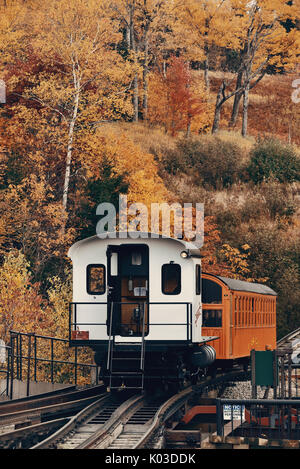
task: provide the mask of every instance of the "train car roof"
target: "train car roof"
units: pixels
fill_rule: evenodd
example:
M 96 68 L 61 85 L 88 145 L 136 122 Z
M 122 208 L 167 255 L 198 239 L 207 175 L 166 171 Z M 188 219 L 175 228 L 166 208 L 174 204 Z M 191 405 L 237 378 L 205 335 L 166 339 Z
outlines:
M 117 239 L 122 240 L 123 243 L 126 243 L 126 239 L 131 238 L 129 239 L 134 239 L 130 237 L 130 232 L 120 232 L 106 233 L 105 239 L 97 235 L 92 236 L 78 241 L 73 244 L 69 249 L 68 254 L 69 257 L 72 257 L 72 255 L 77 248 L 83 244 L 85 244 L 97 239 L 105 241 L 109 240 L 111 234 L 111 239 L 112 241 Z M 159 240 L 165 239 L 179 242 L 183 247 L 184 249 L 188 249 L 192 250 L 196 247 L 192 242 L 188 242 L 182 239 L 169 237 L 164 235 L 155 233 L 147 232 L 139 232 L 139 237 L 134 240 L 138 243 L 141 243 L 147 239 L 151 238 L 156 239 L 161 239 Z
M 226 285 L 227 285 L 230 290 L 237 291 L 241 291 L 261 294 L 268 295 L 277 296 L 276 292 L 266 285 L 257 283 L 250 282 L 234 279 L 228 278 L 207 273 L 203 272 L 205 274 L 218 279 L 222 281 Z

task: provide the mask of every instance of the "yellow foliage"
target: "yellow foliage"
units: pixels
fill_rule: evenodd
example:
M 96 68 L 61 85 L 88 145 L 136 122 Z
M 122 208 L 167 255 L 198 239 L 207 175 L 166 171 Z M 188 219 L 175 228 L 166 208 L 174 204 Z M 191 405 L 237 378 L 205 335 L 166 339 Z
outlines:
M 166 201 L 170 199 L 170 195 L 164 185 L 163 181 L 158 174 L 158 170 L 157 165 L 152 154 L 143 152 L 140 147 L 136 145 L 124 134 L 117 136 L 113 133 L 108 133 L 103 129 L 99 128 L 92 137 L 87 140 L 85 144 L 85 151 L 82 162 L 86 169 L 89 176 L 100 177 L 99 171 L 101 167 L 100 163 L 104 156 L 111 165 L 115 175 L 123 175 L 125 182 L 129 184 L 128 197 L 128 203 L 140 202 L 148 206 L 152 203 Z
M 45 311 L 45 306 L 42 298 L 38 291 L 39 285 L 31 283 L 31 276 L 29 270 L 29 264 L 22 253 L 17 251 L 12 251 L 4 256 L 4 262 L 0 270 L 0 337 L 7 342 L 9 337 L 9 331 L 13 330 L 25 332 L 33 332 L 40 333 L 48 328 L 49 319 Z
M 251 252 L 251 248 L 248 244 L 244 244 L 241 248 L 244 252 L 242 252 L 238 249 L 231 246 L 225 243 L 222 247 L 220 251 L 220 255 L 224 258 L 226 263 L 230 269 L 230 277 L 237 279 L 244 279 L 250 282 L 255 282 L 264 283 L 268 281 L 268 278 L 250 278 L 250 272 L 249 265 L 247 260 L 249 257 Z
M 58 257 L 64 255 L 63 248 L 71 243 L 74 238 L 74 228 L 69 228 L 63 234 L 60 228 L 64 222 L 66 215 L 61 206 L 60 202 L 53 201 L 51 188 L 47 185 L 45 178 L 39 180 L 34 174 L 31 177 L 24 179 L 22 183 L 18 185 L 10 185 L 6 190 L 2 191 L 2 199 L 0 203 L 1 222 L 0 223 L 0 252 L 5 253 L 9 247 L 13 248 L 17 244 L 21 245 L 25 254 L 30 258 L 35 257 L 35 263 L 32 267 L 35 273 L 39 272 L 43 267 L 47 259 L 54 256 Z
M 69 323 L 69 315 L 68 317 L 69 304 L 72 300 L 72 272 L 68 269 L 65 273 L 65 279 L 63 282 L 60 277 L 56 276 L 49 279 L 50 287 L 47 292 L 49 301 L 47 313 L 51 321 L 51 327 L 49 332 L 52 336 L 61 338 L 68 339 Z M 56 358 L 65 361 L 74 362 L 74 349 L 70 349 L 66 343 L 55 343 L 55 348 Z M 56 378 L 57 382 L 63 382 L 67 379 L 72 382 L 72 378 L 74 371 L 73 365 L 65 364 L 57 365 Z M 78 351 L 78 363 L 88 364 L 93 362 L 93 354 L 91 350 L 81 347 Z M 78 385 L 84 385 L 90 383 L 89 372 L 89 367 L 80 367 L 78 377 Z M 39 373 L 45 373 L 46 377 L 46 370 L 41 365 Z

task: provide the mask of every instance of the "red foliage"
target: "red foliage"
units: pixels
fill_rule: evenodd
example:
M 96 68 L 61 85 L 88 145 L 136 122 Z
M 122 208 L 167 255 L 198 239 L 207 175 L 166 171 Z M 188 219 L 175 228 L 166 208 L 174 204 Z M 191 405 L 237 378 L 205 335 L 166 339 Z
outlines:
M 159 123 L 165 126 L 167 131 L 174 137 L 180 131 L 184 130 L 188 132 L 193 118 L 203 112 L 204 108 L 204 103 L 201 96 L 195 93 L 195 86 L 188 64 L 180 57 L 173 56 L 169 61 L 169 65 L 165 74 L 161 74 L 154 76 L 151 84 L 152 88 L 152 93 L 150 92 L 150 106 L 149 119 L 155 123 Z

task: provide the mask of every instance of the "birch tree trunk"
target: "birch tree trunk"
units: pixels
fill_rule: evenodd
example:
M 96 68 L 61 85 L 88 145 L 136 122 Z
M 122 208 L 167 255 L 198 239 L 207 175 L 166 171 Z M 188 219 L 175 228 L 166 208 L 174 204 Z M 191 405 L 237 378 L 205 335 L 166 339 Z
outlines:
M 137 63 L 137 47 L 135 38 L 134 25 L 134 17 L 135 3 L 133 2 L 130 6 L 130 18 L 129 22 L 130 38 L 130 50 L 133 52 L 134 56 L 134 62 L 136 70 L 135 71 L 133 82 L 133 99 L 134 115 L 133 119 L 136 123 L 138 120 L 139 98 L 138 76 Z
M 224 93 L 225 89 L 225 87 L 224 82 L 223 82 L 219 89 L 217 96 L 216 102 L 215 109 L 214 119 L 212 129 L 212 134 L 213 134 L 217 133 L 219 129 L 220 117 L 222 105 L 224 101 L 222 99 L 222 94 Z
M 250 85 L 249 80 L 245 88 L 243 96 L 243 112 L 242 131 L 242 136 L 245 137 L 247 136 L 248 120 L 248 113 L 249 97 L 249 93 Z
M 138 113 L 139 109 L 139 95 L 138 76 L 138 72 L 136 71 L 134 76 L 133 87 L 133 97 L 134 115 L 134 121 L 138 123 L 139 117 Z
M 243 93 L 242 92 L 237 93 L 234 98 L 234 102 L 232 110 L 231 117 L 229 124 L 229 127 L 233 128 L 236 124 L 237 118 L 239 113 L 240 101 Z M 238 73 L 236 85 L 236 89 L 240 88 L 242 86 L 243 74 L 243 70 L 240 70 Z
M 145 29 L 144 44 L 144 54 L 143 75 L 143 119 L 147 121 L 148 109 L 148 74 L 149 72 L 148 63 L 149 46 L 148 39 L 148 30 L 149 26 L 147 25 Z
M 80 81 L 76 75 L 75 65 L 73 65 L 73 73 L 75 89 L 74 103 L 73 110 L 73 114 L 69 124 L 68 141 L 67 148 L 66 165 L 64 182 L 63 195 L 63 206 L 66 211 L 67 209 L 68 196 L 69 190 L 70 176 L 72 159 L 72 155 L 74 135 L 74 130 L 77 118 L 78 113 L 80 90 Z

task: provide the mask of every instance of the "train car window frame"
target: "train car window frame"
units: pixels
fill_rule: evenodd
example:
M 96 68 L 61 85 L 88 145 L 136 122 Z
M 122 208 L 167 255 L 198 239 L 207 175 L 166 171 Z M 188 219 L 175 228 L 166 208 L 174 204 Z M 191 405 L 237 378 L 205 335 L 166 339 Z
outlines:
M 213 280 L 207 279 L 203 277 L 202 280 L 202 303 L 207 304 L 223 304 L 223 289 L 221 285 L 220 284 Z
M 88 294 L 93 295 L 102 295 L 106 293 L 106 266 L 103 264 L 88 264 L 86 270 L 86 289 Z M 102 268 L 103 270 L 103 291 L 95 291 L 91 290 L 91 272 L 92 268 Z
M 169 263 L 167 264 L 163 264 L 161 270 L 161 290 L 163 294 L 168 295 L 179 295 L 181 292 L 182 285 L 181 284 L 181 264 Z M 166 279 L 164 271 L 166 271 L 166 269 L 171 269 L 169 268 L 173 268 L 178 271 L 177 272 L 179 275 L 176 287 L 175 288 L 172 292 L 166 290 Z
M 196 295 L 201 295 L 202 291 L 201 292 L 202 288 L 201 269 L 201 264 L 196 264 L 195 267 L 195 271 L 196 289 Z
M 223 326 L 223 310 L 222 308 L 218 309 L 210 309 L 204 308 L 203 311 L 203 320 L 202 327 L 213 328 L 222 328 Z

